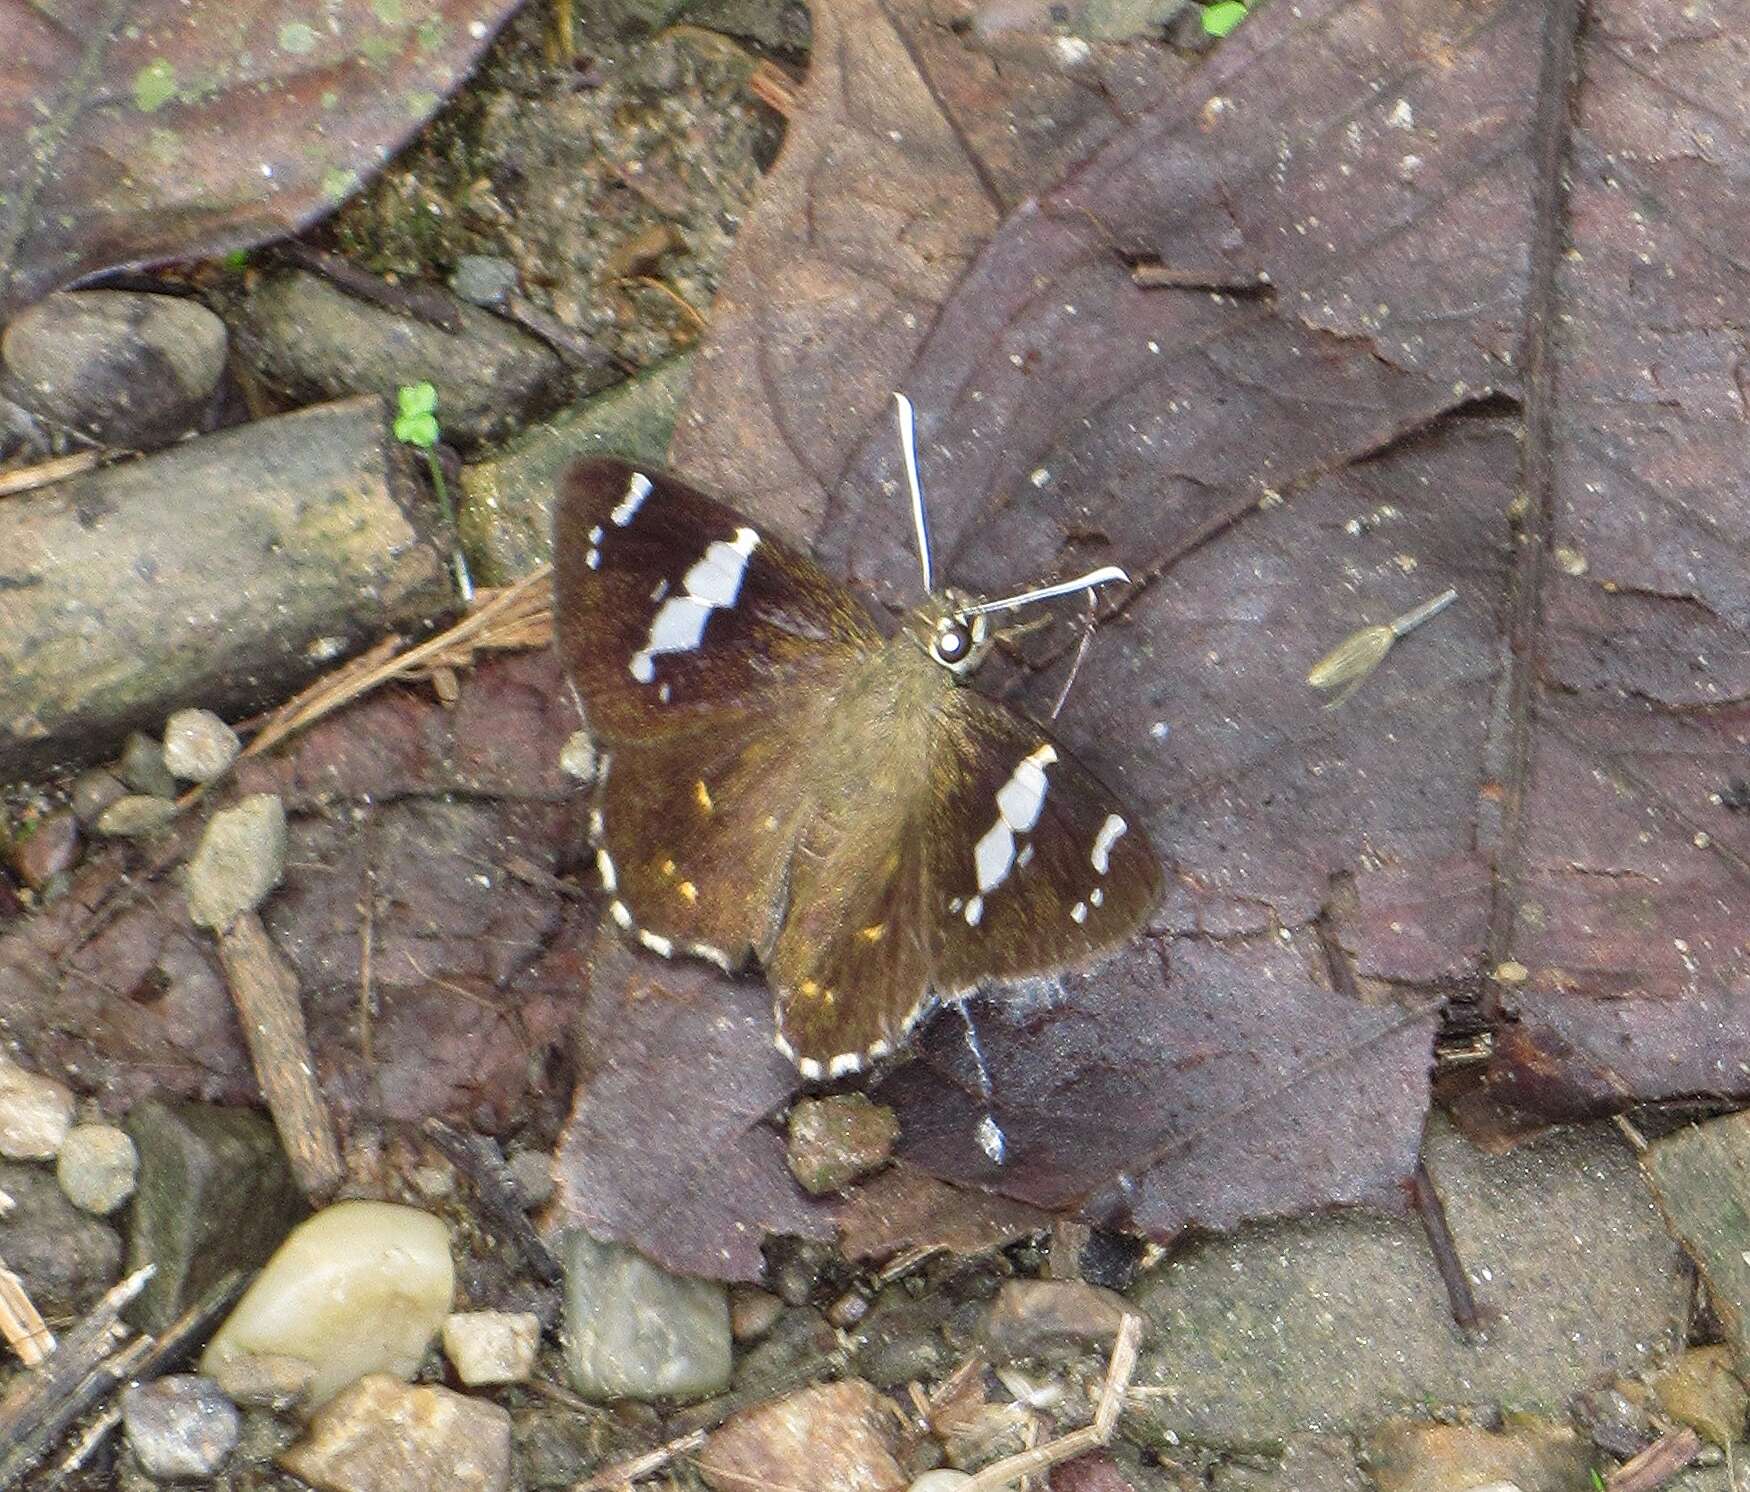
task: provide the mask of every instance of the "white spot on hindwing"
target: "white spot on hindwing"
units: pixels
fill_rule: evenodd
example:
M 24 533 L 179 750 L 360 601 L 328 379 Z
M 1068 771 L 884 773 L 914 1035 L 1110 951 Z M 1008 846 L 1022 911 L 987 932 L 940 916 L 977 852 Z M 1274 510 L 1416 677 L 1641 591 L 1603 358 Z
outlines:
M 740 593 L 750 556 L 759 543 L 758 536 L 751 528 L 740 527 L 732 540 L 714 540 L 683 578 L 683 594 L 663 600 L 653 620 L 645 647 L 634 654 L 627 667 L 637 681 L 647 683 L 654 681 L 654 657 L 659 654 L 691 651 L 699 646 L 711 611 L 733 606 Z
M 611 521 L 617 526 L 624 527 L 630 523 L 652 490 L 653 485 L 650 479 L 642 473 L 634 472 L 630 480 L 625 496 L 611 513 Z
M 640 942 L 647 948 L 665 958 L 672 957 L 674 950 L 674 945 L 671 939 L 646 929 L 639 929 L 637 935 Z
M 1116 814 L 1109 814 L 1097 834 L 1090 852 L 1090 861 L 1099 874 L 1104 875 L 1109 871 L 1109 858 L 1111 847 L 1127 830 L 1126 820 Z
M 966 905 L 966 921 L 976 927 L 983 911 L 983 895 L 1002 885 L 1015 867 L 1031 859 L 1031 845 L 1017 854 L 1016 835 L 1032 831 L 1040 816 L 1049 786 L 1044 769 L 1059 759 L 1055 748 L 1045 743 L 1021 761 L 996 795 L 997 819 L 975 845 L 974 858 L 978 892 Z
M 603 889 L 611 893 L 617 891 L 617 875 L 613 860 L 605 847 L 597 851 L 597 864 Z M 591 827 L 599 827 L 599 814 L 595 826 Z

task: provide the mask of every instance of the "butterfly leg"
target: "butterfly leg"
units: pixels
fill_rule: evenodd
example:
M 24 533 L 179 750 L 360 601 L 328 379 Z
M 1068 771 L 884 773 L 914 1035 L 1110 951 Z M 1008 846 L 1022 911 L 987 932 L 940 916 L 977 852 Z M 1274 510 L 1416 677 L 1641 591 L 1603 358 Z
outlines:
M 988 1066 L 977 1031 L 966 1001 L 958 1000 L 952 1004 L 963 1024 L 966 1047 L 973 1062 L 984 1110 L 976 1130 L 976 1137 L 981 1149 L 993 1164 L 1000 1166 L 1007 1162 L 1007 1139 L 994 1114 L 994 1094 Z

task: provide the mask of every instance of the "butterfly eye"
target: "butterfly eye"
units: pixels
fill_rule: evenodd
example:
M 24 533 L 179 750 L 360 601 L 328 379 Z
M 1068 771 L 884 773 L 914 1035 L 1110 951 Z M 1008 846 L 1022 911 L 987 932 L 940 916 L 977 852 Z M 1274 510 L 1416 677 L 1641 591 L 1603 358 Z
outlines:
M 966 659 L 971 648 L 972 642 L 970 635 L 962 625 L 952 620 L 944 620 L 937 628 L 932 639 L 931 650 L 937 661 L 950 666 Z

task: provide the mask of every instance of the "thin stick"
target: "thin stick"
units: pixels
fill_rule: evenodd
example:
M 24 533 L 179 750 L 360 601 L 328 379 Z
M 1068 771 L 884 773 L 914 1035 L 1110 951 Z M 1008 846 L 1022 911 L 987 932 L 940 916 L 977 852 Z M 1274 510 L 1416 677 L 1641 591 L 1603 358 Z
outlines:
M 616 1464 L 574 1485 L 573 1492 L 606 1492 L 610 1489 L 624 1488 L 666 1466 L 677 1456 L 689 1453 L 704 1445 L 707 1432 L 699 1430 L 668 1442 L 642 1455 Z
M 935 589 L 931 540 L 916 451 L 914 409 L 909 397 L 897 392 L 893 396 L 897 408 L 901 450 L 909 489 L 912 512 L 925 591 L 933 596 Z
M 1441 1199 L 1424 1164 L 1418 1163 L 1411 1180 L 1412 1198 L 1423 1225 L 1438 1269 L 1448 1293 L 1450 1310 L 1456 1324 L 1467 1333 L 1477 1331 L 1481 1318 L 1468 1276 L 1449 1226 Z
M 1652 1492 L 1688 1466 L 1700 1452 L 1701 1444 L 1696 1431 L 1687 1426 L 1660 1438 L 1614 1471 L 1604 1482 L 1608 1492 Z
M 361 1056 L 367 1065 L 374 1065 L 373 1034 L 373 990 L 374 910 L 375 890 L 374 877 L 367 867 L 363 903 L 361 909 L 358 1006 Z

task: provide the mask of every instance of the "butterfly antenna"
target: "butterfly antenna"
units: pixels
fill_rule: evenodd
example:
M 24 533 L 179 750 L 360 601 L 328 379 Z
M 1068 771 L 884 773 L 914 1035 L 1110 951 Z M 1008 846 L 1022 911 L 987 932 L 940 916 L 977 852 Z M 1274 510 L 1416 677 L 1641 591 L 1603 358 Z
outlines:
M 1093 638 L 1097 616 L 1094 590 L 1090 588 L 1088 592 L 1088 610 L 1086 619 L 1071 667 L 1057 696 L 1047 719 L 1056 720 L 1060 714 L 1087 655 Z
M 972 604 L 962 609 L 960 615 L 971 616 L 1018 608 L 1113 582 L 1128 583 L 1128 574 L 1120 567 L 1113 565 L 1102 567 L 1077 578 L 1031 590 L 1011 596 Z
M 934 595 L 933 561 L 927 514 L 921 486 L 916 450 L 914 408 L 908 397 L 896 392 L 893 397 L 897 408 L 901 448 L 906 472 L 925 591 Z

